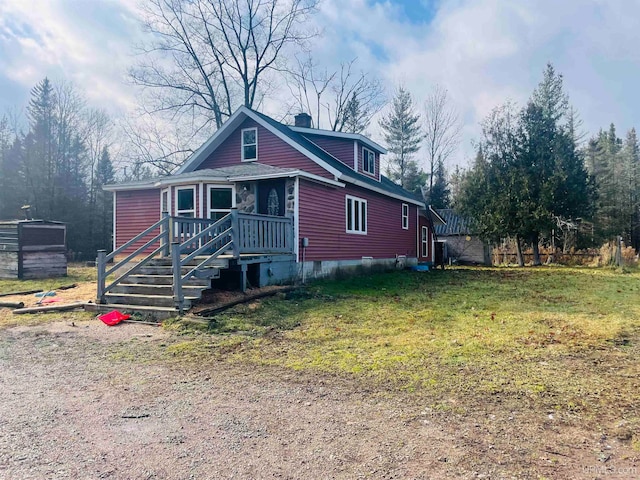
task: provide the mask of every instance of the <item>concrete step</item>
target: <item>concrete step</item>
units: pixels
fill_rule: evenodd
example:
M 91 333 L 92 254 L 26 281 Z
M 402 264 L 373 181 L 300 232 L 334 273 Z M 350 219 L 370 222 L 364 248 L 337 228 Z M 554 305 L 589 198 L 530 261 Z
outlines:
M 113 293 L 110 292 L 105 294 L 105 303 L 114 304 L 139 305 L 157 307 L 175 307 L 174 300 L 172 295 L 147 295 L 135 294 Z M 185 296 L 184 308 L 187 309 L 191 307 L 191 303 L 197 301 L 201 297 Z
M 116 286 L 110 290 L 111 293 L 130 294 L 151 295 L 153 296 L 158 295 L 173 296 L 173 290 L 172 285 L 165 285 L 147 284 L 143 283 L 139 284 L 129 284 L 123 283 Z M 206 286 L 192 286 L 184 285 L 182 289 L 184 295 L 200 298 L 203 291 L 210 287 Z
M 123 313 L 138 314 L 142 316 L 144 321 L 157 321 L 178 316 L 178 313 L 176 309 L 172 307 L 157 307 L 136 305 L 118 304 L 90 304 L 85 307 L 85 310 L 100 313 L 110 312 L 114 310 L 117 310 Z
M 173 285 L 173 275 L 134 274 L 127 277 L 121 284 L 126 285 L 136 284 L 155 285 Z M 202 279 L 193 277 L 183 283 L 183 286 L 196 287 L 210 288 L 210 282 L 206 279 Z

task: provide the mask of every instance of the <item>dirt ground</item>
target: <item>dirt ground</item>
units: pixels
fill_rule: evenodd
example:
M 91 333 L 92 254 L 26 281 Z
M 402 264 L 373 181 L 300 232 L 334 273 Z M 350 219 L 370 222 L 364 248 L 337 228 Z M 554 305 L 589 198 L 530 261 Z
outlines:
M 509 412 L 482 410 L 464 414 L 434 409 L 414 395 L 370 389 L 349 378 L 321 376 L 212 360 L 190 361 L 170 356 L 171 349 L 185 338 L 157 327 L 129 324 L 109 328 L 97 321 L 75 323 L 65 321 L 33 327 L 17 327 L 0 330 L 0 479 L 259 479 L 266 478 L 303 479 L 446 479 L 552 478 L 557 479 L 640 478 L 640 467 L 632 448 L 606 432 L 585 431 L 575 422 L 550 415 L 533 419 L 527 411 Z

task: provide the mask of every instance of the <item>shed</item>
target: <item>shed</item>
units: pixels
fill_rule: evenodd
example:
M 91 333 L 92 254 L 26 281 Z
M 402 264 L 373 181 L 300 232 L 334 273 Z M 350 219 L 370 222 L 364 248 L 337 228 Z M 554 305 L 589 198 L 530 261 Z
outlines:
M 10 220 L 8 221 L 0 221 L 0 278 L 9 279 L 28 279 L 67 276 L 66 241 L 66 223 L 40 220 Z
M 444 258 L 445 262 L 453 262 L 462 264 L 491 265 L 490 246 L 474 233 L 469 220 L 456 214 L 453 209 L 437 209 L 437 213 L 445 220 L 444 224 L 435 225 L 435 231 L 439 242 L 443 242 Z

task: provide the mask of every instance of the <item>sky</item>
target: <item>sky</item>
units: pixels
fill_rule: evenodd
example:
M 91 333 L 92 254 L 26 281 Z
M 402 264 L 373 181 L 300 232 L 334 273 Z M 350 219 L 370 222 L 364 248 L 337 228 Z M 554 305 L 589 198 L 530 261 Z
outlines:
M 592 134 L 614 122 L 621 136 L 632 127 L 639 127 L 640 97 L 640 0 L 323 0 L 313 21 L 322 34 L 313 44 L 314 56 L 319 63 L 333 67 L 356 56 L 360 66 L 381 78 L 390 96 L 399 83 L 412 93 L 418 112 L 422 107 L 425 97 L 436 84 L 446 88 L 463 124 L 461 145 L 447 166 L 467 165 L 473 155 L 473 141 L 480 136 L 479 122 L 495 107 L 508 100 L 523 104 L 540 80 L 546 63 L 551 62 L 564 77 L 565 89 L 582 120 L 585 132 Z M 102 108 L 117 117 L 134 110 L 139 93 L 127 79 L 127 70 L 136 60 L 134 48 L 144 37 L 138 19 L 137 0 L 0 0 L 0 112 L 24 107 L 32 87 L 44 77 L 70 80 L 83 89 L 90 104 Z M 370 129 L 373 137 L 379 140 L 380 133 L 375 120 Z

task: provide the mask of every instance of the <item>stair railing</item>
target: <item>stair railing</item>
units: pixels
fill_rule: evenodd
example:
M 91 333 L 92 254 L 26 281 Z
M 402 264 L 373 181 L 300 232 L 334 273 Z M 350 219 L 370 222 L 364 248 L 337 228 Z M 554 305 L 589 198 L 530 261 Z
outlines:
M 109 254 L 104 250 L 97 251 L 97 303 L 105 303 L 104 295 L 129 276 L 133 274 L 145 265 L 149 263 L 154 257 L 160 253 L 167 254 L 169 250 L 171 236 L 171 225 L 170 218 L 165 211 L 161 219 Z M 130 268 L 125 272 L 118 276 L 108 285 L 106 285 L 107 277 L 126 265 L 133 259 L 144 253 L 147 249 L 159 242 L 159 246 Z M 117 256 L 149 236 L 153 237 L 107 270 L 107 263 L 111 261 Z M 161 231 L 157 234 L 153 235 L 157 229 Z
M 174 305 L 181 315 L 184 308 L 184 295 L 182 290 L 183 284 L 210 264 L 222 254 L 227 251 L 232 250 L 235 258 L 234 225 L 237 221 L 237 209 L 232 209 L 231 213 L 216 221 L 193 236 L 189 236 L 181 243 L 175 240 L 171 246 L 171 250 L 173 281 Z M 204 255 L 209 256 L 182 276 L 182 270 L 192 259 Z M 182 254 L 190 252 L 183 258 Z M 196 249 L 189 252 L 192 248 Z

